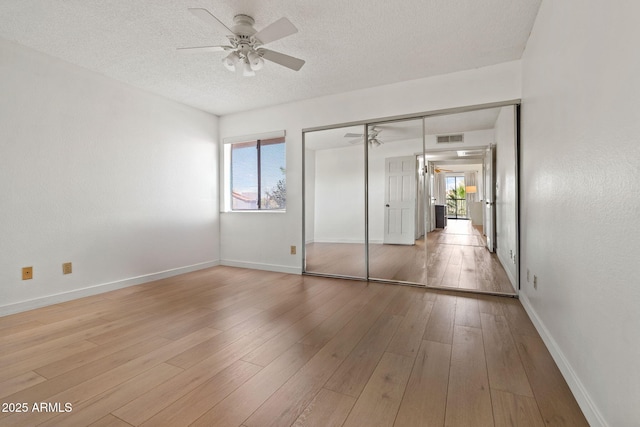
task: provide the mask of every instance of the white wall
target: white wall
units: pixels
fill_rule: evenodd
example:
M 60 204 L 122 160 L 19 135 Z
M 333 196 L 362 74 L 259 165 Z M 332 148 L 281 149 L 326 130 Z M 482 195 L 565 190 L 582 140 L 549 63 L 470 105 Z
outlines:
M 0 192 L 2 199 L 0 213 L 0 315 L 144 281 L 208 265 L 219 260 L 217 157 L 217 117 L 127 86 L 94 73 L 0 39 Z M 34 266 L 34 278 L 28 281 L 20 280 L 23 266 Z M 73 274 L 62 275 L 62 262 L 73 262 Z
M 301 130 L 305 128 L 369 119 L 520 98 L 520 61 L 515 61 L 477 69 L 308 100 L 220 117 L 220 134 L 221 138 L 285 129 L 287 133 L 287 212 L 283 214 L 249 213 L 222 213 L 221 218 L 221 255 L 222 263 L 283 271 L 301 272 L 300 250 L 297 255 L 289 255 L 289 245 L 302 245 L 302 187 L 300 178 L 302 171 Z
M 517 272 L 515 261 L 517 257 L 517 248 L 516 219 L 517 215 L 516 206 L 516 184 L 515 135 L 514 106 L 502 107 L 496 122 L 495 128 L 496 150 L 496 171 L 495 194 L 496 222 L 496 252 L 515 290 L 516 287 L 516 278 Z
M 636 189 L 640 175 L 640 56 L 638 52 L 640 3 L 628 0 L 613 3 L 592 1 L 543 1 L 523 58 L 522 203 L 522 299 L 538 326 L 592 425 L 637 426 L 640 419 L 640 291 L 638 276 L 640 253 L 640 201 Z M 540 279 L 537 291 L 525 281 L 527 268 Z
M 364 223 L 364 174 L 363 145 L 358 145 L 324 150 L 317 150 L 315 154 L 316 162 L 315 189 L 314 242 L 363 243 L 365 230 Z M 308 201 L 313 195 L 309 194 Z

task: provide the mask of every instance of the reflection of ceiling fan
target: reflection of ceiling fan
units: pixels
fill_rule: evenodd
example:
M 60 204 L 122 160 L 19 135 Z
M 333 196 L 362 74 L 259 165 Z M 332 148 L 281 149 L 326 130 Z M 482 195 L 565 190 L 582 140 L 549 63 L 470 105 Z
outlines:
M 449 172 L 453 172 L 453 170 L 439 168 L 437 167 L 434 169 L 435 173 Z
M 234 25 L 231 29 L 223 23 L 206 9 L 198 8 L 188 8 L 190 12 L 208 24 L 214 26 L 217 30 L 226 32 L 230 45 L 225 45 L 179 48 L 179 52 L 186 52 L 190 53 L 224 51 L 230 52 L 222 61 L 225 67 L 231 71 L 235 71 L 237 65 L 242 66 L 244 76 L 254 76 L 256 71 L 263 67 L 265 59 L 291 69 L 297 71 L 304 65 L 305 61 L 282 53 L 263 48 L 262 46 L 296 33 L 298 29 L 286 18 L 281 18 L 258 32 L 253 27 L 254 19 L 247 15 L 239 14 L 234 17 Z
M 369 128 L 368 133 L 368 141 L 370 146 L 379 146 L 383 144 L 383 142 L 377 138 L 381 131 L 382 130 L 374 126 Z M 347 133 L 343 136 L 346 138 L 357 138 L 347 141 L 352 144 L 358 144 L 363 142 L 364 135 L 361 133 Z

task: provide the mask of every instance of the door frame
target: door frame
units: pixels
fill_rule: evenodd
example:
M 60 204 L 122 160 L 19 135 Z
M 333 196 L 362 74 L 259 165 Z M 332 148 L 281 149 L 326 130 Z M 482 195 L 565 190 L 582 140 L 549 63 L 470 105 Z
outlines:
M 496 189 L 496 152 L 495 145 L 493 144 L 487 148 L 483 162 L 483 177 L 484 197 L 485 199 L 483 209 L 484 215 L 483 228 L 486 238 L 486 246 L 490 253 L 496 253 L 497 224 L 496 217 L 496 207 L 495 203 Z

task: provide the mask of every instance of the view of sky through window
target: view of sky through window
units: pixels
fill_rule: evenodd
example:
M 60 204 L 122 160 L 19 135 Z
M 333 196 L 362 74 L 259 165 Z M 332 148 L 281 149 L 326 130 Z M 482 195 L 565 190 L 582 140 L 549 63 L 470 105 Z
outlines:
M 233 209 L 284 209 L 284 198 L 285 188 L 284 184 L 285 174 L 285 146 L 284 141 L 277 143 L 266 143 L 260 145 L 260 176 L 258 176 L 258 142 L 235 144 L 232 148 L 231 169 Z M 258 195 L 258 188 L 260 184 L 260 195 Z M 257 206 L 260 199 L 260 207 Z

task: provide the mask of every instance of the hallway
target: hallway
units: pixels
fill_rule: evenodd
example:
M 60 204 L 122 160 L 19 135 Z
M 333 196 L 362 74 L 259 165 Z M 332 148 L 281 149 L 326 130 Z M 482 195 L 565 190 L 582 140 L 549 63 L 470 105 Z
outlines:
M 437 286 L 480 290 L 489 292 L 516 293 L 507 275 L 496 254 L 487 250 L 481 226 L 473 226 L 470 220 L 448 220 L 446 229 L 437 229 L 428 235 L 427 252 L 427 284 L 431 286 Z

